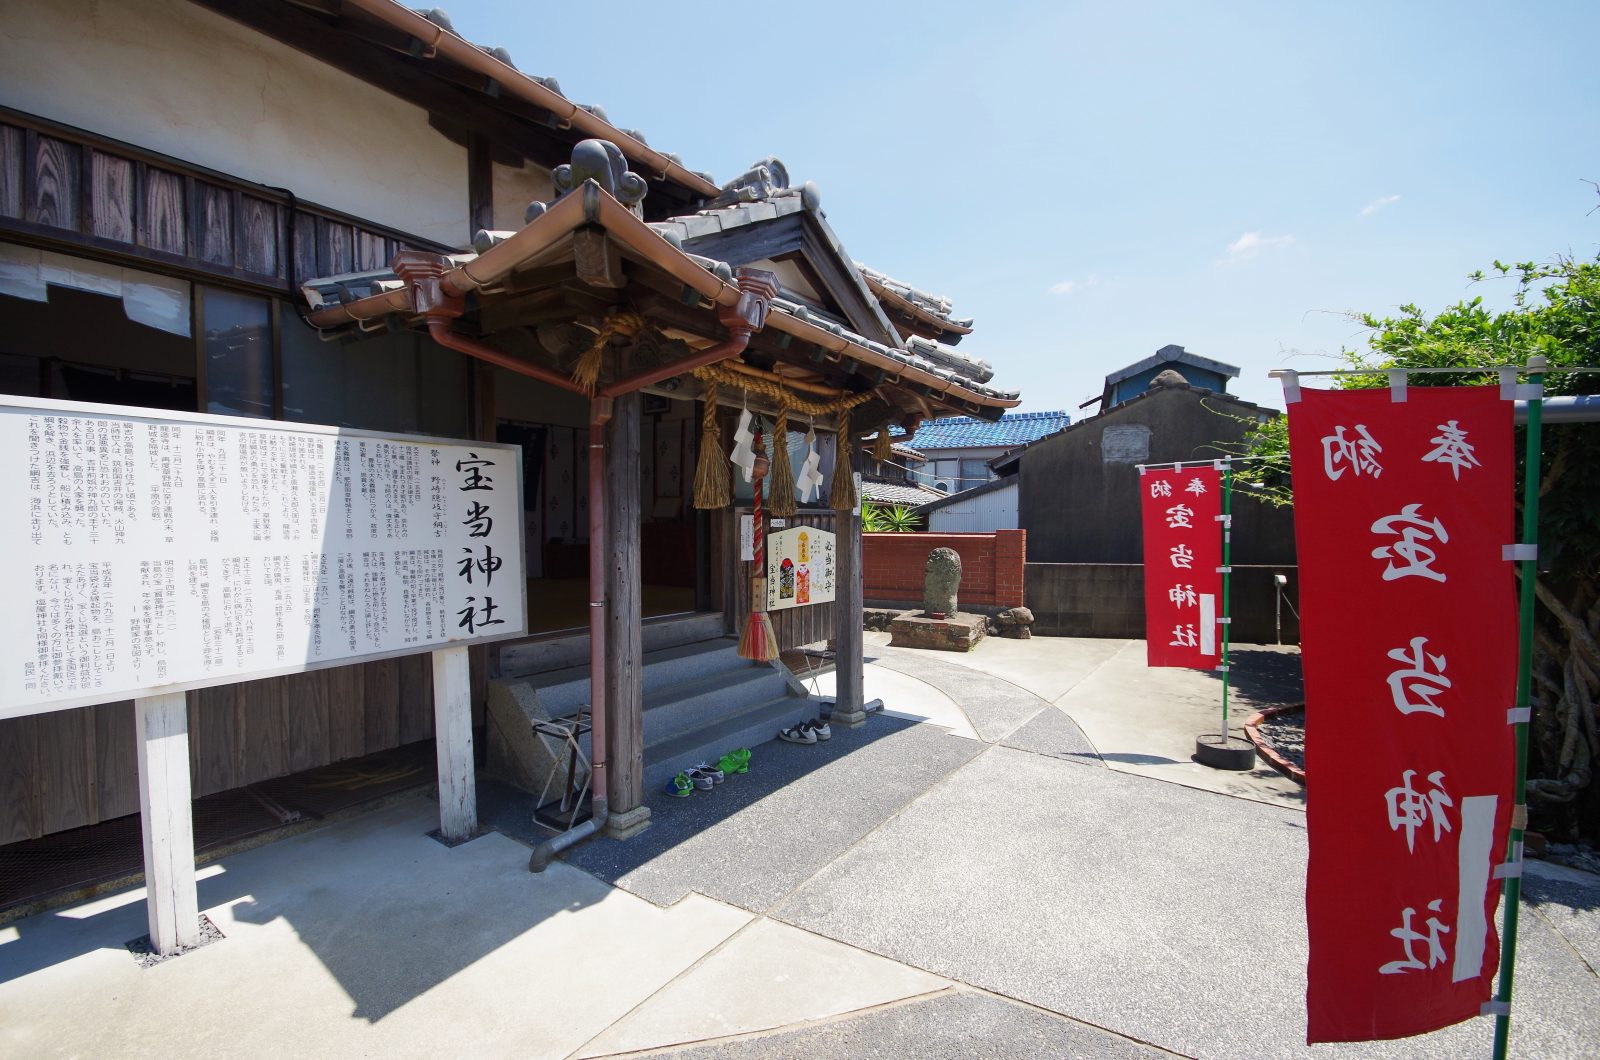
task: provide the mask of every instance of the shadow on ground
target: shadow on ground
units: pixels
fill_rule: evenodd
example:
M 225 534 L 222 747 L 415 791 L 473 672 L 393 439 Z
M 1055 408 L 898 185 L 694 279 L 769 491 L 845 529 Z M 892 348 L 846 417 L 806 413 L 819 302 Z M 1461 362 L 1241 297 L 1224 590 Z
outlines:
M 1303 702 L 1304 694 L 1301 671 L 1301 659 L 1298 649 L 1286 646 L 1282 648 L 1260 647 L 1229 649 L 1229 696 L 1236 697 L 1240 705 L 1254 708 Z M 1220 683 L 1224 674 L 1217 671 L 1206 671 L 1207 676 Z
M 598 837 L 562 855 L 571 864 L 661 906 L 672 905 L 692 891 L 753 911 L 766 910 L 849 848 L 852 844 L 983 750 L 982 743 L 951 736 L 942 728 L 874 714 L 855 731 L 835 727 L 830 741 L 807 746 L 775 741 L 755 748 L 748 774 L 733 776 L 712 789 L 679 800 L 659 791 L 646 793 L 652 824 L 642 833 L 623 842 Z M 480 811 L 486 824 L 526 842 L 540 842 L 552 833 L 530 823 L 533 799 L 504 785 L 480 784 Z

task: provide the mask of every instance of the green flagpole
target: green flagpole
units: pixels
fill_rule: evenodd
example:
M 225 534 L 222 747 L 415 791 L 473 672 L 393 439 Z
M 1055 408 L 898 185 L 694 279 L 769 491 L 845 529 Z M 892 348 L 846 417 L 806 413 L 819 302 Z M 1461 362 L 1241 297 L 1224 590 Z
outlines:
M 1534 355 L 1527 362 L 1531 385 L 1537 390 L 1528 400 L 1525 454 L 1523 544 L 1536 544 L 1538 536 L 1542 410 L 1542 387 L 1546 358 Z M 1494 1049 L 1494 1060 L 1505 1060 L 1507 1054 L 1520 899 L 1520 875 L 1510 875 L 1504 880 L 1504 924 L 1498 986 Z M 1521 560 L 1518 675 L 1515 707 L 1522 711 L 1530 708 L 1531 676 L 1537 559 Z M 1514 813 L 1506 858 L 1506 863 L 1520 866 L 1525 827 L 1525 786 L 1527 765 L 1529 721 L 1521 720 L 1515 726 L 1516 760 Z
M 1231 571 L 1231 508 L 1232 474 L 1231 462 L 1223 461 L 1223 527 L 1224 531 L 1222 563 L 1223 568 L 1222 591 L 1222 647 L 1221 659 L 1222 681 L 1222 711 L 1221 746 L 1225 749 L 1230 747 L 1228 708 L 1230 674 L 1229 667 L 1229 656 L 1231 633 L 1230 593 Z

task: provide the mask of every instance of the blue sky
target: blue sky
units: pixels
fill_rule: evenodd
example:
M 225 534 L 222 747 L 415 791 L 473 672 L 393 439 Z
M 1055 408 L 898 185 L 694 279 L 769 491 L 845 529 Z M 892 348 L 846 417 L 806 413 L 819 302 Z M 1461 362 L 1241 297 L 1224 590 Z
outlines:
M 478 43 L 507 46 L 521 70 L 557 78 L 569 98 L 603 105 L 614 124 L 643 130 L 652 144 L 725 181 L 769 153 L 783 159 L 795 181 L 816 181 L 829 220 L 853 257 L 921 288 L 950 296 L 977 328 L 960 346 L 995 363 L 997 384 L 1022 388 L 1024 409 L 1068 408 L 1100 393 L 1102 376 L 1171 342 L 1244 369 L 1231 389 L 1247 399 L 1282 408 L 1271 367 L 1330 368 L 1339 349 L 1363 342 L 1348 310 L 1387 311 L 1409 301 L 1434 310 L 1472 293 L 1503 303 L 1508 284 L 1468 285 L 1466 274 L 1493 261 L 1594 255 L 1600 240 L 1600 199 L 1583 178 L 1600 180 L 1600 81 L 1592 49 L 1600 34 L 1600 4 L 1237 4 L 919 3 L 833 3 L 690 9 L 669 4 L 566 5 L 457 0 L 448 10 L 459 32 Z

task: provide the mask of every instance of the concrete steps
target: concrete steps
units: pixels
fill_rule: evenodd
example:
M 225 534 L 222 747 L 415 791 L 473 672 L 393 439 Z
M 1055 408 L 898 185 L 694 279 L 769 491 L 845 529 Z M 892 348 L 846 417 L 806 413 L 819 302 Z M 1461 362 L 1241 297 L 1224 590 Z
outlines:
M 704 761 L 711 762 L 736 747 L 754 747 L 775 738 L 780 729 L 821 712 L 821 702 L 805 694 L 782 665 L 756 665 L 738 657 L 736 638 L 719 637 L 648 651 L 644 657 L 643 706 L 645 785 L 662 786 L 674 773 Z M 502 734 L 502 746 L 490 748 L 495 772 L 525 787 L 561 767 L 546 753 L 509 733 L 538 719 L 569 716 L 590 699 L 586 664 L 496 682 L 502 695 L 491 694 L 491 740 Z

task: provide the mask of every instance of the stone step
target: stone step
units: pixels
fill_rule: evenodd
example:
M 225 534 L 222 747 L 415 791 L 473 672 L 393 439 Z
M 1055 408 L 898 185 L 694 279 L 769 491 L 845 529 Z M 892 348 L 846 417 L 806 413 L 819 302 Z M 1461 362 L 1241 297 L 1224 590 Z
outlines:
M 738 711 L 749 703 L 769 701 L 788 695 L 788 682 L 783 673 L 772 668 L 751 666 L 746 660 L 738 660 L 745 665 L 738 669 L 710 673 L 647 692 L 645 696 L 643 722 L 647 756 L 653 744 Z
M 781 729 L 818 715 L 822 708 L 820 701 L 807 697 L 783 696 L 755 703 L 736 713 L 723 716 L 708 724 L 646 746 L 644 781 L 648 792 L 659 789 L 674 775 L 703 761 L 713 764 L 723 754 L 740 747 L 753 749 L 775 739 Z M 759 769 L 760 757 L 756 754 L 754 768 Z
M 646 710 L 651 706 L 653 692 L 690 679 L 751 669 L 751 664 L 737 655 L 737 642 L 734 638 L 720 637 L 714 640 L 675 646 L 647 653 L 644 657 L 643 684 Z M 590 702 L 589 667 L 585 664 L 528 676 L 524 682 L 537 692 L 540 702 L 552 717 L 564 717 L 575 712 L 579 705 Z
M 561 634 L 545 635 L 500 645 L 498 654 L 501 679 L 509 679 L 586 665 L 589 657 L 589 637 L 586 630 L 576 630 Z M 645 620 L 642 627 L 642 644 L 646 653 L 723 638 L 724 634 L 724 619 L 721 612 L 667 616 Z

